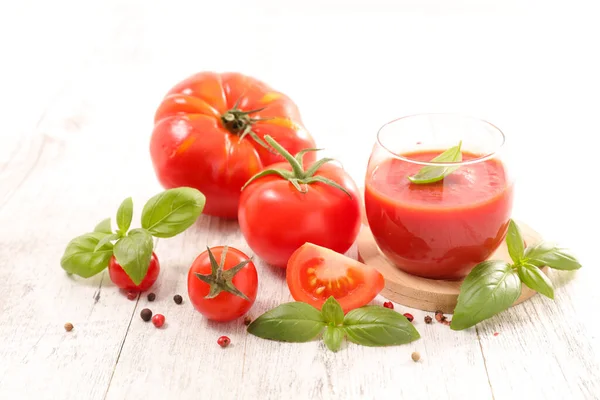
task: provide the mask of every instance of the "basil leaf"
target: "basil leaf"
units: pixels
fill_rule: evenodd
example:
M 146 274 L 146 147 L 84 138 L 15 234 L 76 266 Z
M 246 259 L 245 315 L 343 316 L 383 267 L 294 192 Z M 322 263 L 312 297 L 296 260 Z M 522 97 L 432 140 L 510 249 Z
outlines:
M 137 285 L 141 283 L 146 275 L 152 255 L 153 247 L 153 240 L 151 235 L 144 229 L 135 229 L 130 231 L 127 235 L 121 238 L 114 246 L 114 254 L 117 261 L 133 282 Z
M 324 331 L 323 338 L 325 344 L 332 352 L 337 352 L 341 346 L 341 343 L 344 336 L 344 332 L 343 328 L 339 327 L 331 326 L 327 326 L 326 330 Z
M 578 260 L 569 251 L 546 242 L 542 242 L 526 249 L 524 257 L 525 261 L 539 267 L 544 266 L 559 270 L 576 270 L 582 267 Z
M 466 329 L 507 309 L 517 300 L 521 293 L 521 284 L 517 272 L 513 270 L 511 265 L 503 261 L 488 260 L 477 265 L 468 275 L 461 286 L 457 304 L 451 324 L 451 329 L 456 330 Z
M 93 251 L 95 252 L 102 248 L 105 244 L 109 243 L 113 240 L 115 240 L 119 238 L 121 236 L 118 234 L 107 234 L 101 239 L 95 247 Z
M 441 180 L 446 176 L 458 169 L 460 166 L 425 166 L 418 171 L 417 174 L 407 177 L 411 182 L 417 184 L 426 184 L 436 182 Z M 462 141 L 460 141 L 458 145 L 448 149 L 431 160 L 431 162 L 447 163 L 454 162 L 462 162 L 462 155 L 461 151 Z
M 523 257 L 524 253 L 524 241 L 521 234 L 520 230 L 516 223 L 511 219 L 509 222 L 508 230 L 506 236 L 506 242 L 508 249 L 509 254 L 514 263 L 519 263 Z
M 95 232 L 110 234 L 112 233 L 111 222 L 111 218 L 107 218 L 98 223 L 94 229 L 94 233 Z
M 322 331 L 326 324 L 321 312 L 315 308 L 303 302 L 293 302 L 289 303 L 285 303 L 263 314 L 256 319 L 248 326 L 247 331 L 256 336 L 266 339 L 289 342 L 306 342 L 312 340 Z
M 129 230 L 131 223 L 133 215 L 133 202 L 131 196 L 123 201 L 119 208 L 117 212 L 116 219 L 120 234 L 123 235 Z
M 350 340 L 355 343 L 367 346 L 383 346 L 405 344 L 420 338 L 420 335 L 413 325 L 402 315 L 393 310 L 378 306 L 365 306 L 351 311 L 344 317 L 344 329 Z
M 142 212 L 142 227 L 155 237 L 164 238 L 172 237 L 184 231 L 192 225 L 193 225 L 203 210 L 205 203 L 205 196 L 199 191 L 195 189 L 186 187 L 179 187 L 181 188 L 170 189 L 156 195 L 149 200 L 145 205 Z
M 551 299 L 554 299 L 554 289 L 552 283 L 548 277 L 536 266 L 528 263 L 523 264 L 518 266 L 518 274 L 520 279 L 525 285 L 539 293 Z
M 322 307 L 321 312 L 326 322 L 335 325 L 333 326 L 342 325 L 344 318 L 344 314 L 342 309 L 340 305 L 333 296 L 330 296 L 325 302 Z
M 95 248 L 102 239 L 107 236 L 105 233 L 97 232 L 91 232 L 75 238 L 68 243 L 60 262 L 63 269 L 68 272 L 86 278 L 88 278 L 97 274 L 106 268 L 113 253 L 113 245 L 110 243 L 105 243 L 95 252 Z

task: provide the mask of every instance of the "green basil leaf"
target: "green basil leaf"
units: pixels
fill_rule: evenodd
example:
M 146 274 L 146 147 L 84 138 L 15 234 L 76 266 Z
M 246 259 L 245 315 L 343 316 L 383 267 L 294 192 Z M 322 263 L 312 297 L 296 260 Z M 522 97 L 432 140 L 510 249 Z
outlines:
M 525 263 L 518 266 L 518 274 L 520 279 L 525 285 L 539 293 L 551 299 L 554 299 L 554 289 L 552 283 L 548 277 L 536 266 L 528 263 Z
M 69 242 L 61 259 L 61 267 L 68 272 L 86 278 L 96 275 L 107 267 L 110 259 L 113 254 L 113 246 L 110 242 L 106 243 L 96 251 L 95 250 L 98 244 L 107 234 L 99 232 L 91 232 L 75 238 Z
M 517 273 L 510 264 L 500 261 L 488 260 L 477 265 L 468 275 L 461 286 L 457 305 L 455 309 L 451 324 L 451 329 L 456 330 L 466 329 L 507 309 L 517 300 L 521 293 L 521 283 Z
M 141 283 L 146 275 L 151 259 L 153 248 L 153 240 L 151 235 L 144 229 L 135 229 L 130 231 L 127 235 L 121 238 L 114 246 L 114 254 L 117 261 L 133 282 L 137 285 Z
M 459 166 L 425 166 L 418 171 L 417 174 L 407 177 L 411 182 L 417 184 L 426 184 L 436 182 L 441 180 L 445 177 L 459 168 Z M 460 141 L 458 145 L 448 149 L 431 160 L 431 162 L 445 163 L 458 162 L 462 162 L 462 155 L 461 151 L 462 141 Z
M 128 230 L 129 230 L 131 223 L 133 215 L 133 202 L 131 196 L 122 202 L 117 212 L 116 219 L 118 228 L 121 235 L 125 235 Z
M 142 227 L 155 237 L 164 238 L 172 237 L 184 231 L 192 225 L 193 225 L 203 210 L 205 203 L 205 196 L 199 191 L 195 189 L 186 187 L 179 187 L 181 188 L 170 189 L 156 195 L 149 200 L 145 205 L 142 212 Z
M 285 303 L 263 314 L 256 319 L 248 326 L 247 331 L 256 336 L 266 339 L 289 342 L 306 342 L 312 340 L 322 331 L 326 324 L 321 312 L 315 308 L 303 302 L 293 302 L 289 303 Z
M 350 340 L 355 343 L 367 346 L 383 346 L 405 344 L 420 338 L 420 335 L 413 325 L 402 315 L 397 312 L 390 309 L 378 306 L 365 306 L 348 312 L 344 319 L 344 329 Z
M 119 234 L 107 234 L 101 239 L 95 247 L 93 251 L 95 252 L 101 249 L 105 244 L 109 243 L 113 240 L 117 240 L 120 236 Z
M 111 218 L 107 218 L 98 223 L 94 229 L 94 233 L 95 232 L 110 234 L 112 233 L 111 222 Z
M 516 223 L 511 219 L 509 222 L 508 230 L 506 236 L 506 241 L 508 249 L 509 254 L 511 258 L 515 264 L 519 263 L 523 257 L 524 253 L 524 241 L 521 234 L 520 229 Z
M 544 266 L 559 270 L 576 270 L 582 267 L 576 257 L 567 250 L 546 242 L 541 242 L 534 246 L 528 247 L 525 251 L 524 258 L 527 262 L 539 267 Z
M 336 352 L 340 349 L 343 337 L 344 337 L 344 332 L 343 328 L 339 327 L 331 326 L 327 326 L 326 330 L 324 331 L 323 338 L 325 344 L 331 351 Z
M 342 309 L 340 305 L 333 296 L 330 296 L 325 302 L 322 307 L 321 312 L 326 322 L 335 325 L 333 326 L 342 325 L 344 318 L 344 314 Z

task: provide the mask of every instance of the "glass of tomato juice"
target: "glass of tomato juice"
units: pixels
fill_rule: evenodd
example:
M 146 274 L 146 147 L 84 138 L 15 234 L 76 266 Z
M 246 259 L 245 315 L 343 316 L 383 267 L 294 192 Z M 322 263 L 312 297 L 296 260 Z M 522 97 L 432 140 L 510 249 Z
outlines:
M 426 278 L 454 280 L 465 277 L 475 265 L 487 259 L 504 240 L 512 208 L 514 181 L 507 168 L 504 134 L 492 124 L 474 118 L 451 114 L 421 114 L 401 118 L 386 124 L 379 131 L 368 164 L 365 186 L 365 208 L 369 225 L 378 247 L 388 259 L 400 269 L 408 273 Z M 441 180 L 430 183 L 413 183 L 407 177 L 416 175 L 423 167 L 434 167 L 434 171 L 445 171 L 445 167 L 458 167 Z M 461 143 L 462 162 L 431 162 L 438 155 Z

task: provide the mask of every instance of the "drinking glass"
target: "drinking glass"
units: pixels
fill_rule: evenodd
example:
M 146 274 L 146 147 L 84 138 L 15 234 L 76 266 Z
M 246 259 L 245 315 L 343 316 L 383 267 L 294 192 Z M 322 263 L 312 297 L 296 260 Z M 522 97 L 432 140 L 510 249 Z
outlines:
M 503 132 L 491 123 L 474 118 L 453 114 L 421 114 L 400 118 L 384 125 L 379 131 L 369 160 L 365 182 L 365 209 L 370 228 L 377 244 L 385 256 L 400 269 L 408 273 L 426 278 L 454 280 L 465 277 L 475 265 L 487 259 L 504 240 L 512 210 L 514 179 L 507 166 L 508 160 Z M 443 179 L 432 182 L 412 182 L 408 176 L 414 176 L 425 167 Z M 459 144 L 462 160 L 441 162 L 431 160 Z

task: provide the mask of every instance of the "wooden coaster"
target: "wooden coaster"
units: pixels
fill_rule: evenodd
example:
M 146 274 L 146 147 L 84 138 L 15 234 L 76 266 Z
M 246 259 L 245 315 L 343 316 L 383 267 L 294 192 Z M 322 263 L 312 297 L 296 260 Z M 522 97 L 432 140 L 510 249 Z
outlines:
M 361 262 L 374 267 L 381 272 L 385 279 L 386 283 L 381 295 L 397 303 L 414 308 L 433 312 L 440 310 L 446 313 L 453 313 L 457 300 L 462 281 L 452 281 L 436 280 L 418 277 L 404 272 L 393 265 L 380 251 L 364 217 L 362 228 L 357 241 L 359 258 Z M 541 235 L 522 222 L 517 222 L 527 245 L 537 244 L 542 239 Z M 505 242 L 489 258 L 510 261 L 510 257 Z M 521 295 L 513 305 L 519 304 L 537 293 L 523 284 Z M 542 270 L 546 275 L 549 269 L 545 266 Z

